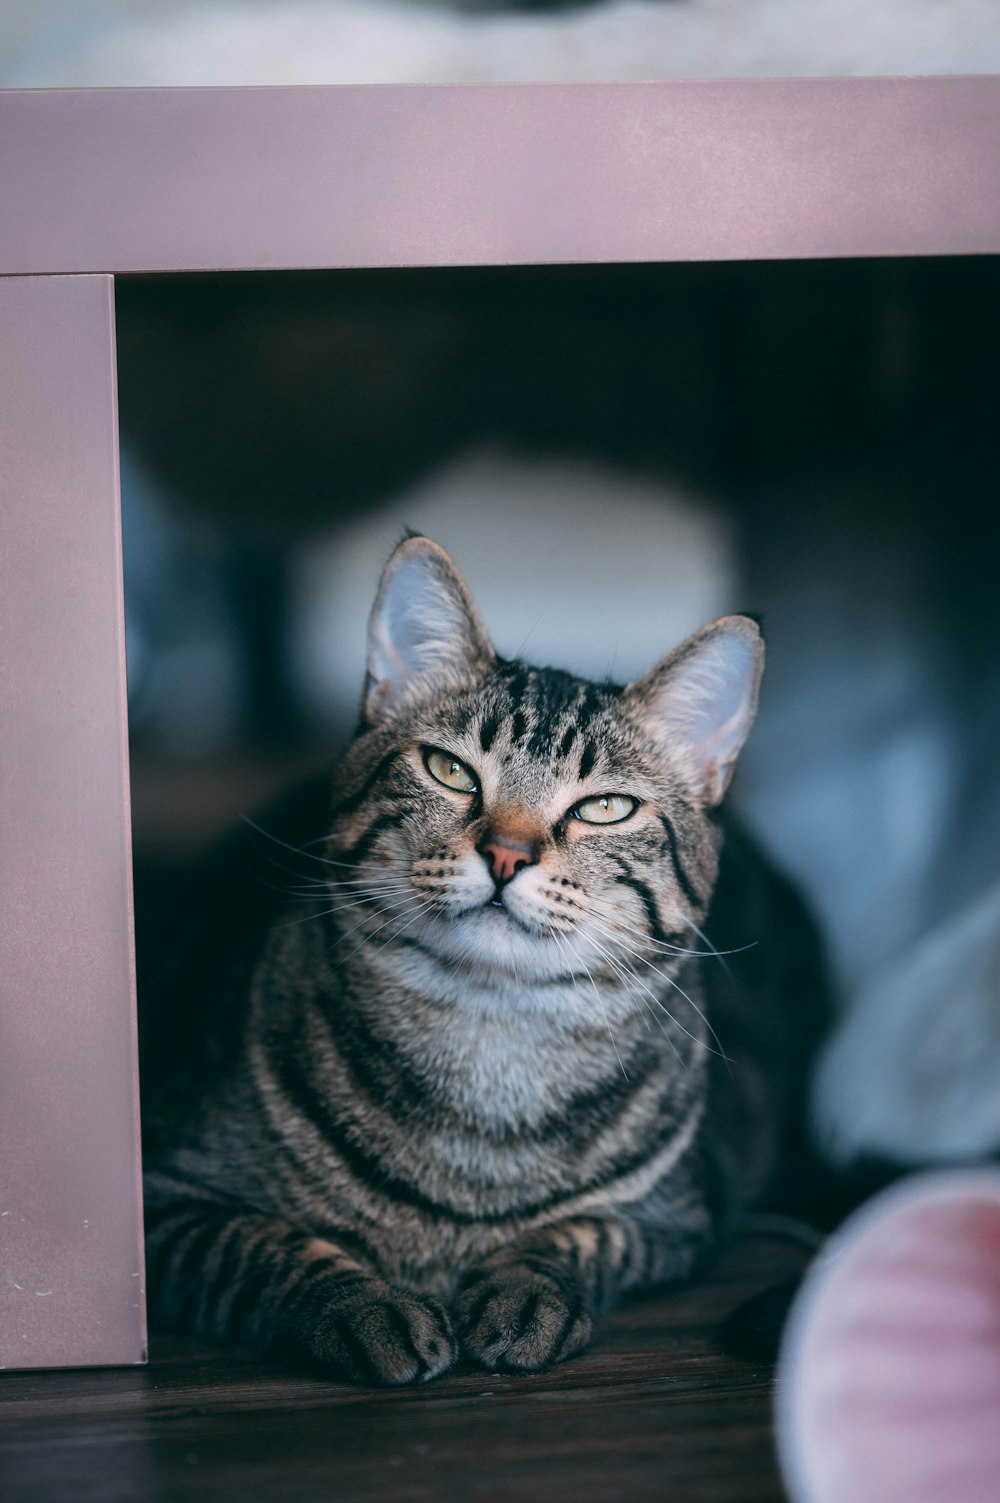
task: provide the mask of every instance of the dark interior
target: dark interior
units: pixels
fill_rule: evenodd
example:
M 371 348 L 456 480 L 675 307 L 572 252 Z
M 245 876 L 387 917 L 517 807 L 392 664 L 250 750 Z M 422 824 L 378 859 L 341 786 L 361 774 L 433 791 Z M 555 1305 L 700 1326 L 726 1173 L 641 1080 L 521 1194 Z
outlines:
M 996 362 L 1000 331 L 1000 259 L 987 258 L 382 271 L 119 278 L 117 301 L 130 654 L 141 627 L 152 659 L 178 634 L 225 629 L 230 716 L 223 731 L 177 755 L 168 732 L 202 714 L 197 669 L 175 694 L 168 727 L 149 710 L 148 674 L 129 681 L 140 924 L 147 882 L 168 882 L 207 840 L 298 770 L 329 757 L 352 727 L 320 723 L 297 691 L 288 625 L 294 606 L 294 560 L 474 443 L 495 442 L 524 454 L 573 456 L 692 488 L 724 513 L 734 529 L 741 607 L 762 614 L 769 645 L 768 697 L 735 789 L 766 840 L 775 796 L 758 791 L 805 754 L 819 769 L 859 758 L 922 700 L 953 746 L 944 815 L 908 913 L 887 915 L 881 954 L 970 898 L 993 875 L 1000 809 L 991 774 L 1000 710 L 998 688 Z M 130 454 L 162 497 L 163 528 L 181 563 L 161 563 L 153 590 L 130 574 L 129 535 L 138 529 Z M 820 818 L 815 839 L 836 841 L 840 828 L 833 780 L 809 805 Z M 835 745 L 846 705 L 876 693 L 881 702 L 842 748 Z M 794 831 L 777 853 L 823 904 L 816 874 L 797 856 Z M 912 657 L 909 709 L 892 686 Z M 802 691 L 831 675 L 818 707 Z M 863 671 L 884 648 L 884 667 L 870 684 Z M 920 779 L 912 793 L 914 821 L 921 820 Z M 623 552 L 644 547 L 639 536 L 622 538 Z M 505 519 L 483 515 L 484 536 Z

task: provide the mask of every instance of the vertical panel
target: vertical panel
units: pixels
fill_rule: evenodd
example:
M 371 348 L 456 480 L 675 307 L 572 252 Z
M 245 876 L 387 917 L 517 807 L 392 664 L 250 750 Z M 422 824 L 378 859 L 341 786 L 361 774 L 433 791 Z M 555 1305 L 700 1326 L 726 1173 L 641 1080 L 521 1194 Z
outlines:
M 145 1343 L 138 1160 L 137 1098 L 113 298 L 109 276 L 0 279 L 0 1145 L 0 1366 L 27 1367 L 116 1364 L 143 1361 Z

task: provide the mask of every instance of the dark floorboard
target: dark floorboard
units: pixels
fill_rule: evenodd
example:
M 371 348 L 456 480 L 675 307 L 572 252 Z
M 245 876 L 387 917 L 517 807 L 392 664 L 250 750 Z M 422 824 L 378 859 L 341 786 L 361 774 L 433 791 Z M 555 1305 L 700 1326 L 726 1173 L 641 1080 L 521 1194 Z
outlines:
M 742 1300 L 799 1269 L 805 1259 L 795 1245 L 759 1236 L 745 1240 L 695 1288 L 631 1305 L 604 1319 L 593 1348 L 584 1356 L 537 1378 L 512 1378 L 464 1369 L 421 1388 L 375 1391 L 299 1377 L 284 1368 L 184 1338 L 154 1338 L 149 1368 L 0 1374 L 0 1498 L 5 1503 L 135 1503 L 139 1500 L 244 1503 L 257 1499 L 306 1503 L 606 1503 L 780 1503 L 784 1498 L 775 1463 L 770 1430 L 772 1371 L 722 1354 L 717 1327 Z

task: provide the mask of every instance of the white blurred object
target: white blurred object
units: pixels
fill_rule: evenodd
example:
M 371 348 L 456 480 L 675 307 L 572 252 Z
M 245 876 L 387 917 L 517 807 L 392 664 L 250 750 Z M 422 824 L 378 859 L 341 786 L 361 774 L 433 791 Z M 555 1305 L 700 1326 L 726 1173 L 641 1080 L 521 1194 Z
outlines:
M 8 0 L 0 10 L 0 84 L 5 86 L 168 85 L 514 81 L 737 77 L 744 76 L 969 73 L 1000 71 L 1000 9 L 995 0 L 770 0 L 630 0 L 529 14 L 501 9 L 481 13 L 388 0 L 294 0 L 290 3 L 181 3 L 151 0 Z
M 821 1062 L 814 1089 L 814 1119 L 829 1158 L 845 1164 L 862 1155 L 879 1155 L 910 1165 L 972 1159 L 1000 1151 L 1000 882 L 884 968 L 859 990 Z
M 360 700 L 367 618 L 384 562 L 408 526 L 432 538 L 451 552 L 467 580 L 494 643 L 502 654 L 567 669 L 589 677 L 625 680 L 641 672 L 698 626 L 734 608 L 736 591 L 735 549 L 727 524 L 709 504 L 665 485 L 590 463 L 528 458 L 482 449 L 464 457 L 378 511 L 344 527 L 300 559 L 295 597 L 299 601 L 295 656 L 306 700 L 329 722 L 353 729 Z
M 904 947 L 916 942 L 960 899 L 937 891 L 940 854 L 955 820 L 955 795 L 968 754 L 956 726 L 953 665 L 933 609 L 936 555 L 918 531 L 873 526 L 866 512 L 880 501 L 848 479 L 829 492 L 825 484 L 795 486 L 793 502 L 757 518 L 754 610 L 762 611 L 768 652 L 760 716 L 741 760 L 736 787 L 743 811 L 760 837 L 807 893 L 822 921 L 837 981 L 851 995 Z M 992 881 L 997 868 L 991 863 L 966 894 Z

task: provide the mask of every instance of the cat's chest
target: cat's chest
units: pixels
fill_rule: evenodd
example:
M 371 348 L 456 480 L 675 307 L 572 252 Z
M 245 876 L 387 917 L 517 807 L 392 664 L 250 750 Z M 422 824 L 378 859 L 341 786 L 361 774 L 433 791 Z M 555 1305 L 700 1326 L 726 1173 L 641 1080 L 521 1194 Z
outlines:
M 522 1020 L 467 1015 L 449 1023 L 431 1022 L 413 1030 L 405 1042 L 405 1082 L 416 1086 L 416 1098 L 406 1101 L 400 1090 L 383 1110 L 370 1104 L 365 1114 L 365 1134 L 380 1162 L 396 1165 L 400 1177 L 423 1188 L 430 1200 L 474 1218 L 527 1210 L 605 1178 L 622 1158 L 632 1156 L 654 1141 L 667 1119 L 685 1112 L 700 1073 L 697 1068 L 678 1079 L 674 1054 L 645 1035 L 605 1048 L 591 1036 L 556 1038 Z
M 447 1116 L 467 1124 L 470 1137 L 494 1144 L 515 1143 L 565 1108 L 577 1091 L 594 1082 L 584 1060 L 576 1059 L 571 1049 L 556 1059 L 548 1048 L 539 1048 L 530 1037 L 498 1031 L 497 1035 L 470 1042 L 452 1040 L 446 1064 L 441 1065 L 435 1079 L 438 1099 Z M 433 1057 L 427 1062 L 432 1072 L 436 1066 Z
M 256 1136 L 254 1177 L 265 1199 L 279 1192 L 283 1209 L 312 1224 L 351 1224 L 359 1215 L 415 1247 L 420 1226 L 481 1228 L 511 1224 L 615 1178 L 621 1166 L 653 1152 L 666 1126 L 686 1112 L 700 1073 L 697 1067 L 678 1072 L 676 1053 L 657 1032 L 617 1030 L 615 1039 L 592 1029 L 554 1031 L 551 1021 L 522 1005 L 457 1005 L 403 990 L 390 982 L 377 991 L 333 998 L 318 991 L 296 996 L 288 1018 L 274 1031 L 264 1026 L 274 993 L 259 994 L 259 1018 L 243 1079 L 255 1098 L 241 1118 L 267 1124 Z M 262 1180 L 260 1155 L 271 1167 Z
M 393 1042 L 401 1070 L 424 1087 L 428 1126 L 438 1122 L 441 1130 L 460 1133 L 463 1125 L 471 1144 L 483 1143 L 499 1154 L 505 1146 L 511 1150 L 562 1117 L 580 1098 L 595 1098 L 614 1090 L 622 1074 L 619 1049 L 609 1035 L 554 1033 L 546 1021 L 511 1004 L 506 1010 L 467 997 L 463 1007 L 438 1007 L 411 996 L 403 1021 L 395 1026 Z M 627 1055 L 633 1052 L 633 1041 L 626 1037 L 621 1044 Z

